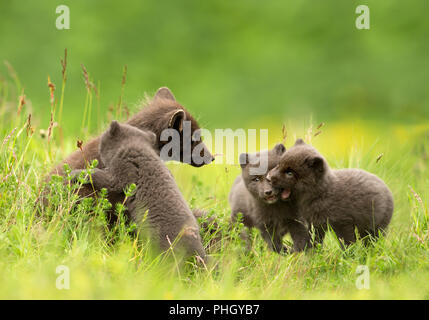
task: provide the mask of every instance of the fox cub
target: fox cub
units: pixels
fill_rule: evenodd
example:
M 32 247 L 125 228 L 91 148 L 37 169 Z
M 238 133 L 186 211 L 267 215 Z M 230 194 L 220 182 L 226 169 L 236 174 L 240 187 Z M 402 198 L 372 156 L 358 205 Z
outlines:
M 379 233 L 385 231 L 389 224 L 393 213 L 394 205 L 392 193 L 383 181 L 375 175 L 359 169 L 346 169 L 332 170 L 323 156 L 313 147 L 304 143 L 303 139 L 298 139 L 293 147 L 283 154 L 277 166 L 269 172 L 267 179 L 277 188 L 281 188 L 281 196 L 283 200 L 292 197 L 296 200 L 299 214 L 310 224 L 314 226 L 316 241 L 322 243 L 328 223 L 339 239 L 343 239 L 345 246 L 356 241 L 355 228 L 362 239 L 369 235 L 377 237 Z
M 300 220 L 295 207 L 295 203 L 293 199 L 288 199 L 288 201 L 280 201 L 280 189 L 273 188 L 271 184 L 266 178 L 268 171 L 276 166 L 279 162 L 286 149 L 283 144 L 277 144 L 273 149 L 252 154 L 244 153 L 240 155 L 240 162 L 242 169 L 242 174 L 236 178 L 229 195 L 229 202 L 231 207 L 232 213 L 231 217 L 233 222 L 236 221 L 238 212 L 243 215 L 243 224 L 249 228 L 255 227 L 260 230 L 262 236 L 270 249 L 276 252 L 281 253 L 287 252 L 287 248 L 283 244 L 282 239 L 289 231 L 294 243 L 293 251 L 302 251 L 308 243 L 306 243 L 308 231 L 304 223 Z M 260 166 L 261 159 L 265 157 L 268 162 L 267 171 L 256 174 L 251 172 L 251 169 Z
M 203 260 L 207 258 L 202 244 L 196 219 L 192 213 L 178 188 L 172 175 L 164 164 L 155 150 L 157 142 L 156 135 L 149 131 L 143 131 L 132 126 L 112 121 L 109 129 L 102 135 L 100 143 L 100 153 L 101 159 L 105 165 L 104 169 L 95 168 L 91 176 L 93 185 L 97 189 L 105 188 L 110 192 L 121 192 L 132 183 L 136 183 L 136 193 L 128 199 L 125 204 L 128 209 L 130 218 L 138 225 L 140 231 L 148 230 L 157 245 L 163 250 L 167 250 L 174 241 L 178 239 L 178 246 L 187 256 L 195 254 L 199 255 Z M 146 222 L 141 224 L 146 211 L 148 212 Z M 77 176 L 81 170 L 73 170 L 72 175 Z

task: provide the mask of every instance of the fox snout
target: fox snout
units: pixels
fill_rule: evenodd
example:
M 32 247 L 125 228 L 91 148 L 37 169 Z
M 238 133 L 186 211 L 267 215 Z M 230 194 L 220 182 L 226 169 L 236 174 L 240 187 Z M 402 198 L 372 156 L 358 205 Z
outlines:
M 206 147 L 204 147 L 204 148 L 200 153 L 200 157 L 203 158 L 206 163 L 207 165 L 215 160 L 214 156 L 210 153 Z
M 266 189 L 265 191 L 264 189 L 264 194 L 268 196 L 273 194 L 273 190 L 271 189 Z
M 215 158 L 210 152 L 207 147 L 201 142 L 201 144 L 203 144 L 203 146 L 200 151 L 199 154 L 195 155 L 193 154 L 191 161 L 191 165 L 195 167 L 200 167 L 209 164 L 215 160 Z M 196 155 L 197 159 L 193 159 Z

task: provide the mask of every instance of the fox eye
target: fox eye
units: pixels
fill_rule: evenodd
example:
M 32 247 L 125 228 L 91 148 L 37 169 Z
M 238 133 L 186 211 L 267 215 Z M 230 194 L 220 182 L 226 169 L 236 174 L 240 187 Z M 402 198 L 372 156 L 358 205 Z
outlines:
M 256 182 L 260 181 L 260 178 L 259 177 L 255 177 L 251 180 Z
M 286 170 L 284 171 L 286 172 L 284 172 L 286 176 L 291 177 L 295 176 L 293 175 L 295 174 L 291 171 L 293 170 L 288 169 Z

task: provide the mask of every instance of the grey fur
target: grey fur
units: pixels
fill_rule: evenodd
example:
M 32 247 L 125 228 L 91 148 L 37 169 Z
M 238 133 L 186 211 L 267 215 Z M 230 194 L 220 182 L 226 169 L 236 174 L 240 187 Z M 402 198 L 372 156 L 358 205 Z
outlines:
M 355 227 L 362 238 L 369 235 L 376 237 L 387 229 L 393 213 L 394 206 L 392 193 L 383 181 L 375 175 L 359 169 L 345 169 L 335 170 L 331 169 L 325 159 L 316 149 L 299 139 L 282 157 L 278 166 L 271 170 L 268 177 L 275 187 L 282 188 L 284 192 L 297 200 L 299 213 L 309 223 L 313 225 L 316 231 L 316 241 L 323 241 L 327 224 L 331 226 L 338 238 L 343 240 L 346 245 L 356 242 Z
M 101 159 L 106 166 L 103 170 L 96 168 L 92 175 L 93 182 L 97 189 L 104 187 L 113 192 L 120 192 L 128 185 L 135 183 L 137 188 L 135 194 L 126 200 L 126 204 L 131 218 L 141 229 L 148 225 L 150 233 L 155 239 L 162 251 L 168 249 L 178 236 L 181 235 L 178 246 L 185 249 L 187 255 L 198 254 L 202 259 L 206 259 L 206 255 L 202 245 L 197 222 L 177 186 L 172 175 L 154 150 L 157 142 L 156 136 L 152 132 L 140 130 L 132 126 L 112 121 L 111 126 L 101 137 L 100 150 Z M 148 224 L 142 224 L 142 220 L 147 209 L 148 211 L 147 220 Z M 73 175 L 79 174 L 79 170 L 74 170 Z
M 236 221 L 238 213 L 242 213 L 243 217 L 243 224 L 249 228 L 255 227 L 259 229 L 263 238 L 267 243 L 270 249 L 278 253 L 287 251 L 283 244 L 281 239 L 290 231 L 294 246 L 293 251 L 300 251 L 309 245 L 309 239 L 308 230 L 297 214 L 295 203 L 292 199 L 286 202 L 279 201 L 279 189 L 273 188 L 266 178 L 266 174 L 258 176 L 250 175 L 250 167 L 259 165 L 258 159 L 263 156 L 268 156 L 268 171 L 277 165 L 286 149 L 282 144 L 278 144 L 271 150 L 250 154 L 240 154 L 240 161 L 242 168 L 242 174 L 236 178 L 229 195 L 229 201 L 232 212 L 231 218 L 234 223 Z M 255 181 L 256 177 L 260 181 Z

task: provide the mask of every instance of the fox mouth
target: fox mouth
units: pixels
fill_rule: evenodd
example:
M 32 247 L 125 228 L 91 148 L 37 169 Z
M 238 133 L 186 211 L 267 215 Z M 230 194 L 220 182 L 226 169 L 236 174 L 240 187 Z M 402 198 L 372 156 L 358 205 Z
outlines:
M 281 199 L 284 201 L 288 200 L 291 194 L 291 190 L 289 189 L 283 189 L 280 195 Z
M 203 161 L 201 164 L 197 164 L 193 162 L 191 162 L 191 166 L 196 167 L 198 168 L 203 166 L 206 165 Z
M 201 167 L 205 165 L 207 165 L 213 162 L 216 159 L 212 156 L 208 157 L 204 157 L 201 159 L 203 159 L 202 163 L 199 164 L 195 163 L 192 159 L 191 162 L 191 166 L 196 167 Z
M 277 195 L 270 195 L 272 196 L 268 196 L 264 197 L 265 202 L 269 203 L 270 204 L 276 202 L 278 198 Z

